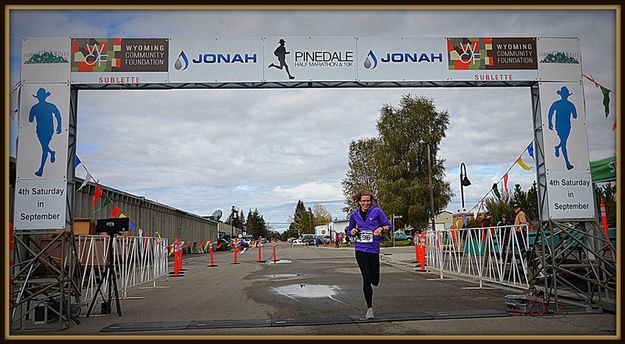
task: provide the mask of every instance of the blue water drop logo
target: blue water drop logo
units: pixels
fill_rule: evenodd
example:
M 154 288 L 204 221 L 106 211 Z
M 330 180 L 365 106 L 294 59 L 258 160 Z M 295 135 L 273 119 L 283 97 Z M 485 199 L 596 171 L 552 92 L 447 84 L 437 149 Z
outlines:
M 184 51 L 181 51 L 177 60 L 174 65 L 174 68 L 177 70 L 185 70 L 188 68 L 189 62 L 189 61 Z
M 364 67 L 367 69 L 375 69 L 377 66 L 377 59 L 375 55 L 372 50 L 370 50 L 364 62 Z

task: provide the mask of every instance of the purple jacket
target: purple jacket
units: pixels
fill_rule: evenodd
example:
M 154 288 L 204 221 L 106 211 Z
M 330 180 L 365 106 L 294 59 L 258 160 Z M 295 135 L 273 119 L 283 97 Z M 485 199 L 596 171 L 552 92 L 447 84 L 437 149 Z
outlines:
M 377 228 L 386 225 L 392 231 L 391 224 L 381 209 L 376 206 L 372 205 L 368 208 L 367 219 L 363 220 L 361 216 L 358 208 L 351 214 L 348 228 L 348 232 L 351 236 L 351 229 L 356 228 L 360 231 L 366 230 L 373 231 Z M 380 254 L 380 240 L 381 236 L 373 236 L 373 242 L 369 243 L 362 243 L 355 239 L 355 250 L 371 253 Z

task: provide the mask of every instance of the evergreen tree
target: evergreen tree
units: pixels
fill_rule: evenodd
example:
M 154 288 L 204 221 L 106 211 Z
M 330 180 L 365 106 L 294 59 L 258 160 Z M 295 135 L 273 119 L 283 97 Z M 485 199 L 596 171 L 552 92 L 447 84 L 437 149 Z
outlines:
M 247 233 L 257 239 L 261 237 L 265 237 L 266 239 L 268 233 L 268 229 L 265 221 L 262 215 L 261 216 L 257 209 L 253 211 L 249 210 L 247 218 Z
M 289 222 L 291 222 L 289 227 L 289 231 L 296 231 L 298 234 L 298 238 L 303 232 L 304 228 L 302 222 L 306 213 L 306 209 L 303 202 L 299 199 L 294 212 L 294 215 L 289 217 Z
M 522 190 L 520 184 L 515 184 L 515 187 L 512 198 L 512 203 L 518 203 L 526 215 L 528 222 L 536 223 L 536 222 L 540 221 L 538 214 L 538 201 L 537 186 L 535 181 L 527 192 Z M 511 218 L 514 219 L 514 216 Z

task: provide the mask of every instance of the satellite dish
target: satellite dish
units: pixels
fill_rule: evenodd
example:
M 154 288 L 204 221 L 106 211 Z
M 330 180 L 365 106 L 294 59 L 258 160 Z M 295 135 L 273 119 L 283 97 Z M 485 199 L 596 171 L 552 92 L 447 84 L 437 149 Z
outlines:
M 223 214 L 221 210 L 216 210 L 211 216 L 215 221 L 219 221 L 221 217 Z

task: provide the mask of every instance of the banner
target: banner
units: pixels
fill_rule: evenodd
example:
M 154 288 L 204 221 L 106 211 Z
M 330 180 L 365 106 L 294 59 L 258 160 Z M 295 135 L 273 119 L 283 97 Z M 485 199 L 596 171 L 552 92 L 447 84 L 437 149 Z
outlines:
M 63 82 L 68 83 L 70 79 L 70 39 L 66 37 L 64 38 L 27 38 L 23 40 L 22 47 L 22 61 L 20 75 L 22 83 L 34 83 Z
M 579 39 L 575 38 L 538 38 L 538 45 L 539 79 L 542 81 L 577 81 L 581 80 L 581 55 L 579 43 Z
M 590 167 L 583 90 L 581 82 L 564 82 L 544 83 L 540 82 L 539 89 L 542 121 L 547 190 L 550 218 L 560 220 L 577 220 L 594 218 L 594 200 Z
M 447 38 L 449 80 L 486 81 L 484 82 L 505 81 L 537 80 L 538 72 L 536 38 L 504 38 L 492 37 L 474 38 L 463 37 L 459 38 Z
M 109 84 L 134 84 L 154 82 L 167 82 L 168 78 L 169 46 L 169 39 L 137 38 L 72 38 L 71 43 L 72 60 L 71 65 L 71 77 L 72 83 Z
M 595 183 L 612 181 L 616 181 L 616 156 L 606 158 L 590 162 L 591 173 L 592 177 L 592 182 Z
M 444 40 L 435 38 L 426 39 L 408 38 L 360 38 L 357 42 L 358 52 L 358 81 L 424 81 L 446 79 L 447 69 L 447 56 Z

